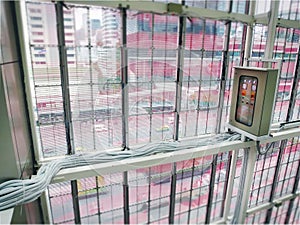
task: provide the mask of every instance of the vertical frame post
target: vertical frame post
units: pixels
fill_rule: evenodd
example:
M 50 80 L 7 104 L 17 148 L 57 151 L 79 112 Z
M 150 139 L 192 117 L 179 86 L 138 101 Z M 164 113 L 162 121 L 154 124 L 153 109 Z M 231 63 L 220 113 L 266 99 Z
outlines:
M 186 18 L 183 16 L 179 16 L 178 25 L 179 30 L 178 31 L 177 48 L 178 46 L 177 57 L 177 61 L 176 84 L 176 88 L 175 117 L 175 121 L 174 140 L 178 142 L 180 131 L 179 133 L 180 127 L 179 128 L 180 124 L 179 125 L 180 119 L 181 104 L 182 96 L 182 86 L 183 74 L 184 52 L 185 41 L 186 23 Z M 176 173 L 176 163 L 172 163 L 171 180 L 171 189 L 170 196 L 169 219 L 169 224 L 174 224 L 175 205 L 176 193 L 177 174 Z M 182 0 L 181 3 L 182 6 L 185 5 L 185 0 Z
M 295 198 L 294 198 L 290 200 L 288 208 L 286 215 L 285 222 L 283 223 L 288 224 L 289 224 L 289 222 L 292 212 L 294 206 Z M 298 188 L 300 177 L 300 162 L 298 165 L 298 168 L 296 173 L 295 182 L 293 187 L 292 194 L 294 194 L 296 197 L 296 193 Z
M 120 9 L 121 13 L 122 32 L 121 43 L 121 74 L 122 96 L 122 122 L 123 148 L 128 150 L 129 146 L 128 117 L 129 112 L 128 111 L 128 63 L 127 42 L 127 15 L 126 10 L 128 9 L 122 8 Z
M 224 203 L 224 209 L 223 216 L 225 222 L 226 220 L 227 222 L 230 211 L 231 200 L 233 191 L 235 174 L 236 174 L 236 167 L 238 156 L 239 150 L 234 150 L 231 156 L 230 173 L 229 171 L 228 180 L 228 184 L 226 192 L 226 197 Z
M 177 67 L 176 84 L 176 88 L 175 117 L 175 124 L 174 139 L 176 142 L 179 138 L 179 133 L 180 135 L 179 128 L 179 121 L 181 108 L 182 92 L 183 71 L 184 57 L 184 52 L 186 24 L 186 18 L 180 15 L 179 20 L 179 26 L 177 45 L 178 45 L 177 58 Z
M 252 147 L 250 148 L 244 149 L 244 158 L 240 179 L 239 189 L 237 198 L 237 202 L 240 202 L 240 206 L 235 208 L 235 210 L 232 223 L 235 224 L 243 224 L 245 220 L 248 206 L 248 202 L 250 195 L 250 191 L 253 180 L 253 175 L 256 162 L 257 155 L 257 151 L 256 147 Z
M 229 50 L 230 37 L 231 25 L 231 21 L 227 21 L 226 23 L 225 36 L 223 46 L 222 62 L 221 75 L 220 92 L 218 102 L 217 120 L 217 124 L 215 129 L 215 133 L 220 133 L 221 129 L 221 123 L 223 114 L 224 100 L 226 84 L 227 76 L 228 72 Z M 211 213 L 213 200 L 216 171 L 218 160 L 218 154 L 217 154 L 213 156 L 213 159 L 211 167 L 211 177 L 209 187 L 208 201 L 207 206 L 205 221 L 206 224 L 209 224 L 210 222 Z M 228 13 L 231 13 L 233 4 L 232 0 L 230 0 L 229 5 Z
M 280 166 L 281 164 L 284 151 L 285 148 L 287 143 L 287 140 L 282 140 L 280 144 L 280 150 L 279 150 L 277 162 L 274 174 L 274 179 L 271 187 L 271 191 L 270 195 L 269 202 L 272 202 L 274 198 L 275 192 L 277 186 L 278 176 L 279 178 Z M 270 223 L 273 207 L 272 207 L 268 209 L 265 221 L 265 223 Z
M 251 57 L 251 50 L 253 34 L 253 28 L 254 24 L 248 24 L 246 33 L 245 48 L 244 58 L 243 65 L 245 66 L 249 66 L 249 60 Z M 250 5 L 249 14 L 252 16 L 254 16 L 255 11 L 256 1 L 250 1 Z
M 300 47 L 299 45 L 298 51 L 298 55 L 296 59 L 297 60 L 296 62 L 295 75 L 293 79 L 293 82 L 291 96 L 289 103 L 288 111 L 287 114 L 287 118 L 286 120 L 287 122 L 292 120 L 294 115 L 295 101 L 296 103 L 297 93 L 298 85 L 300 77 Z
M 69 80 L 68 69 L 67 56 L 65 42 L 64 22 L 63 11 L 63 7 L 64 7 L 62 2 L 57 2 L 55 6 L 56 6 L 57 27 L 58 43 L 59 52 L 60 70 L 61 81 L 63 100 L 64 115 L 66 134 L 67 150 L 67 154 L 73 154 L 75 153 L 75 149 L 73 135 L 72 119 L 71 112 L 70 98 L 69 87 Z
M 220 92 L 218 102 L 217 121 L 215 132 L 220 134 L 222 117 L 223 113 L 224 101 L 226 82 L 228 76 L 228 72 L 229 52 L 230 35 L 231 29 L 231 21 L 227 21 L 226 23 L 225 36 L 223 46 L 222 62 L 221 75 L 220 88 Z M 233 4 L 232 0 L 230 0 L 228 13 L 231 13 Z
M 129 139 L 128 116 L 129 115 L 128 108 L 128 64 L 127 41 L 127 8 L 120 8 L 122 28 L 121 33 L 122 31 L 121 48 L 121 73 L 122 95 L 122 127 L 123 143 L 123 147 L 124 151 L 129 150 Z M 124 221 L 125 225 L 130 223 L 129 200 L 129 195 L 128 176 L 128 172 L 123 172 L 123 197 Z
M 216 173 L 217 162 L 218 154 L 216 154 L 213 156 L 213 160 L 211 166 L 211 174 L 209 186 L 208 201 L 206 209 L 205 222 L 205 224 L 210 224 L 210 220 L 212 207 L 213 198 L 214 190 L 215 181 Z
M 69 78 L 68 71 L 67 56 L 65 43 L 64 20 L 63 12 L 64 2 L 57 1 L 55 5 L 57 24 L 58 45 L 59 51 L 60 71 L 63 100 L 64 116 L 66 134 L 67 150 L 67 154 L 75 154 L 74 140 L 72 122 L 71 111 L 69 87 Z M 75 217 L 75 224 L 81 224 L 80 210 L 78 196 L 78 189 L 76 180 L 71 180 L 71 187 L 74 213 Z
M 268 33 L 266 45 L 265 49 L 265 53 L 264 57 L 266 60 L 271 59 L 272 59 L 273 51 L 275 40 L 276 31 L 276 27 L 278 19 L 279 1 L 271 1 L 271 10 L 268 27 Z M 267 67 L 269 67 L 269 62 L 266 62 L 264 66 Z

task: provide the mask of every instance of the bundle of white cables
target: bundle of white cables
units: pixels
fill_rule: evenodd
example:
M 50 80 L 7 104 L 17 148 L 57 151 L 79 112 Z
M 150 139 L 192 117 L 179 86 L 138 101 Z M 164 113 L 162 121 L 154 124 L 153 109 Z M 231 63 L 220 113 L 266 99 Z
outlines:
M 55 160 L 41 166 L 36 175 L 30 179 L 22 180 L 11 180 L 0 184 L 0 211 L 14 207 L 18 205 L 31 202 L 37 199 L 46 189 L 51 182 L 51 181 L 60 170 L 64 169 L 108 162 L 118 161 L 134 157 L 140 157 L 176 151 L 184 149 L 196 148 L 202 146 L 215 144 L 227 141 L 231 141 L 240 139 L 240 135 L 235 134 L 235 135 L 225 133 L 207 138 L 195 140 L 178 142 L 171 142 L 165 141 L 157 143 L 151 143 L 136 149 L 122 151 L 124 150 L 114 151 L 105 151 L 94 153 L 77 155 L 77 154 L 67 156 L 61 159 Z

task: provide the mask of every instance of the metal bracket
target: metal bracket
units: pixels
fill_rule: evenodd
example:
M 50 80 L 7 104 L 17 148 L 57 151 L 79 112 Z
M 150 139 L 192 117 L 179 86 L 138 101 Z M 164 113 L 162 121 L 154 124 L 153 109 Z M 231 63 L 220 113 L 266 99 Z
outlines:
M 182 7 L 184 7 L 180 4 L 176 3 L 168 3 L 167 5 L 167 9 L 168 13 L 172 14 L 173 15 L 181 15 L 183 11 Z

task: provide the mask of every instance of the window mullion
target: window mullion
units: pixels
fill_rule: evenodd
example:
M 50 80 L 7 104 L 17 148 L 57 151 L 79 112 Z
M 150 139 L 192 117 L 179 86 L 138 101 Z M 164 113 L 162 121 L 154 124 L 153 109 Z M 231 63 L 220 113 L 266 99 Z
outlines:
M 121 29 L 122 34 L 121 55 L 121 74 L 122 96 L 122 141 L 123 147 L 124 149 L 129 148 L 129 132 L 128 121 L 129 111 L 128 107 L 129 103 L 128 84 L 128 62 L 127 41 L 127 22 L 126 9 L 122 7 L 121 11 L 122 31 Z
M 293 118 L 294 111 L 297 95 L 299 79 L 300 79 L 300 47 L 299 45 L 298 51 L 298 55 L 296 59 L 296 63 L 295 74 L 293 79 L 293 83 L 292 87 L 291 96 L 289 103 L 289 105 L 287 115 L 287 122 L 292 120 Z
M 128 84 L 128 63 L 127 40 L 127 13 L 126 8 L 121 8 L 121 20 L 122 26 L 121 33 L 122 31 L 121 50 L 121 74 L 122 96 L 122 134 L 123 140 L 122 144 L 125 151 L 129 149 L 129 128 L 128 123 L 129 111 L 128 107 L 129 103 Z M 124 224 L 130 224 L 129 199 L 128 173 L 126 170 L 123 174 L 123 200 L 124 220 Z
M 283 223 L 288 224 L 289 224 L 289 222 L 293 209 L 295 200 L 297 199 L 295 198 L 294 198 L 290 200 L 288 208 L 286 215 L 285 222 Z M 296 193 L 298 188 L 300 177 L 300 164 L 299 162 L 297 172 L 295 178 L 295 182 L 293 187 L 292 194 L 294 194 L 296 197 Z
M 68 66 L 66 49 L 65 42 L 64 24 L 63 11 L 63 6 L 62 2 L 57 2 L 56 6 L 57 28 L 58 41 L 59 55 L 60 69 L 60 73 L 62 93 L 64 113 L 64 119 L 66 132 L 67 150 L 67 154 L 74 154 L 75 152 L 73 132 L 71 112 L 70 98 L 69 87 L 69 81 Z
M 174 141 L 178 141 L 179 138 L 180 114 L 181 109 L 182 91 L 183 69 L 184 55 L 185 38 L 186 28 L 186 17 L 180 16 L 182 17 L 179 17 L 178 25 L 179 29 L 178 32 L 178 36 L 177 49 L 178 47 L 177 58 L 176 90 L 175 109 L 175 121 L 174 119 L 175 124 L 174 129 L 175 127 L 174 134 Z M 170 196 L 169 219 L 169 224 L 174 224 L 175 205 L 176 195 L 176 186 L 177 180 L 176 167 L 176 163 L 172 163 L 171 180 L 171 189 Z M 182 1 L 182 5 L 184 5 L 186 1 Z
M 275 45 L 276 27 L 278 19 L 279 3 L 279 1 L 271 1 L 271 15 L 269 20 L 268 29 L 268 33 L 266 45 L 265 50 L 265 54 L 264 58 L 268 60 L 268 59 L 272 59 L 274 45 Z M 268 65 L 269 63 L 270 62 L 265 63 Z
M 179 138 L 179 120 L 181 108 L 182 92 L 183 69 L 184 59 L 185 38 L 186 26 L 186 18 L 184 17 L 180 17 L 179 20 L 178 42 L 177 63 L 176 87 L 175 112 L 175 124 L 174 139 L 176 142 Z
M 65 42 L 64 24 L 63 7 L 64 7 L 63 2 L 57 2 L 55 6 L 57 23 L 58 46 L 59 50 L 60 72 L 62 92 L 63 103 L 64 113 L 64 118 L 66 133 L 67 150 L 67 154 L 75 154 L 74 141 L 72 122 L 70 101 L 69 84 L 68 68 L 67 57 Z M 76 180 L 71 180 L 71 188 L 75 221 L 76 224 L 81 224 L 80 209 L 78 197 L 78 188 Z
M 220 84 L 220 92 L 218 101 L 219 107 L 218 105 L 217 118 L 217 124 L 216 128 L 215 133 L 220 133 L 221 129 L 221 125 L 223 112 L 224 102 L 225 92 L 226 82 L 228 75 L 229 52 L 230 35 L 231 27 L 231 23 L 229 20 L 226 25 L 225 36 L 224 41 L 224 45 L 222 57 L 221 79 Z

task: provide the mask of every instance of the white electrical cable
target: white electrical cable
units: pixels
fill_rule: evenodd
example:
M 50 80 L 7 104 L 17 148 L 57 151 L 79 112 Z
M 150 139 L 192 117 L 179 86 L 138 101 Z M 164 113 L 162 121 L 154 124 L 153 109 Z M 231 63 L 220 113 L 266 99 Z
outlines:
M 138 157 L 147 156 L 160 153 L 164 153 L 176 151 L 184 149 L 194 148 L 207 145 L 236 140 L 240 139 L 240 134 L 234 134 L 234 135 L 226 133 L 227 134 L 220 134 L 209 138 L 179 142 L 167 142 L 167 141 L 156 143 L 151 143 L 136 149 L 121 151 L 107 152 L 109 151 L 87 154 L 69 155 L 64 158 L 52 161 L 50 163 L 42 165 L 38 171 L 36 176 L 34 176 L 30 179 L 22 180 L 11 180 L 0 184 L 0 211 L 12 208 L 18 205 L 31 202 L 35 200 L 44 192 L 55 176 L 61 169 L 71 168 L 107 162 L 118 161 L 133 157 Z

